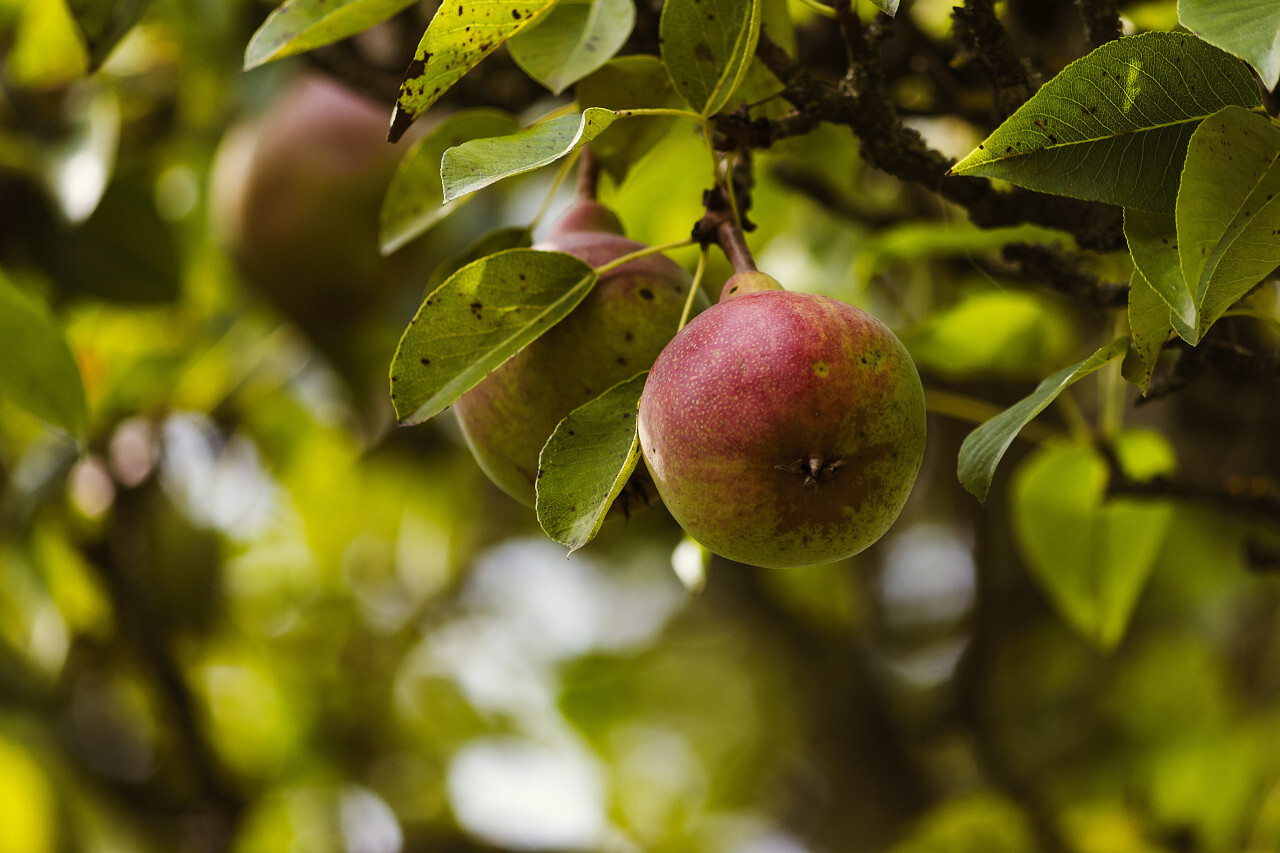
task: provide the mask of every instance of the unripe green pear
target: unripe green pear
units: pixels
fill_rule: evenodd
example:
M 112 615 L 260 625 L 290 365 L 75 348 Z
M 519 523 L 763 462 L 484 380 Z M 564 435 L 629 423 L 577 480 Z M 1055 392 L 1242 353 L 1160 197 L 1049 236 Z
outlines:
M 533 506 L 540 451 L 558 423 L 574 409 L 616 384 L 646 370 L 675 333 L 691 281 L 687 271 L 662 254 L 637 259 L 603 274 L 585 300 L 567 317 L 514 356 L 456 402 L 454 410 L 464 436 L 482 470 L 500 488 L 526 505 Z M 567 252 L 596 267 L 643 248 L 642 244 L 603 230 L 576 230 L 576 225 L 597 228 L 618 224 L 610 212 L 594 202 L 578 202 L 560 222 L 575 226 L 572 231 L 558 226 L 539 248 Z
M 922 461 L 925 444 L 925 405 L 921 382 L 907 351 L 887 327 L 867 313 L 836 299 L 781 290 L 771 278 L 755 271 L 734 275 L 721 301 L 688 324 L 659 355 L 641 396 L 638 426 L 643 456 L 664 504 L 687 532 L 711 551 L 735 561 L 767 567 L 800 566 L 834 561 L 861 552 L 885 533 L 904 507 Z

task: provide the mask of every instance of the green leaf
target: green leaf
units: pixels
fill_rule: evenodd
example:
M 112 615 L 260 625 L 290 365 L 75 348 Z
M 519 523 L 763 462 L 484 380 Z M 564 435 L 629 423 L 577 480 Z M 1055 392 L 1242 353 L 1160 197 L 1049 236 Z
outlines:
M 446 91 L 480 61 L 521 30 L 529 26 L 555 5 L 555 0 L 459 0 L 441 3 L 422 38 L 401 84 L 388 138 L 393 143 Z
M 1280 264 L 1280 129 L 1264 116 L 1232 106 L 1206 120 L 1191 138 L 1176 207 L 1177 242 L 1181 272 L 1195 294 L 1201 336 L 1222 313 Z
M 600 107 L 612 110 L 652 108 L 683 108 L 688 106 L 675 92 L 665 67 L 658 57 L 647 55 L 632 55 L 614 59 L 593 74 L 579 82 L 575 90 L 580 108 Z M 591 143 L 592 151 L 608 173 L 620 184 L 633 164 L 658 143 L 670 129 L 676 118 L 659 116 L 630 117 Z
M 1280 83 L 1280 5 L 1273 0 L 1178 0 L 1179 22 L 1204 40 L 1250 63 L 1262 79 L 1267 89 L 1272 90 Z
M 622 490 L 640 458 L 636 420 L 639 399 L 648 375 L 647 371 L 616 385 L 573 411 L 559 423 L 541 451 L 536 489 L 536 507 L 539 523 L 546 534 L 573 552 L 592 540 L 598 532 L 612 504 Z
M 252 37 L 245 51 L 244 69 L 249 70 L 271 61 L 305 52 L 354 35 L 384 21 L 413 4 L 414 0 L 307 0 L 288 0 L 272 12 Z
M 873 0 L 873 3 L 878 10 L 890 17 L 895 17 L 900 4 L 900 0 Z
M 86 397 L 78 367 L 63 333 L 43 305 L 16 287 L 4 274 L 0 272 L 0 365 L 0 395 L 67 432 L 79 440 L 83 440 L 86 426 Z
M 512 58 L 530 76 L 556 94 L 601 67 L 622 48 L 632 31 L 636 14 L 633 0 L 561 0 L 549 14 L 511 39 L 508 46 Z
M 1140 270 L 1135 270 L 1130 282 L 1128 306 L 1128 319 L 1130 330 L 1130 346 L 1122 367 L 1124 379 L 1141 388 L 1145 393 L 1161 349 L 1173 330 L 1169 307 L 1157 293 Z
M 153 0 L 67 0 L 67 6 L 82 33 L 89 52 L 89 71 L 99 68 L 115 46 L 140 19 Z
M 588 293 L 598 277 L 591 267 L 569 254 L 528 249 L 512 249 L 482 258 L 461 268 L 427 297 L 399 342 L 391 367 L 391 395 L 399 423 L 406 425 L 418 424 L 441 412 L 502 363 L 570 313 Z
M 758 41 L 760 22 L 760 0 L 667 0 L 663 6 L 660 22 L 662 55 L 675 88 L 695 110 L 704 115 L 712 115 L 725 106 L 746 75 Z
M 932 313 L 918 326 L 901 337 L 919 368 L 931 374 L 948 379 L 994 378 L 1009 379 L 1029 379 L 1039 377 L 1074 352 L 1075 337 L 1069 316 L 1055 303 L 1038 295 L 1023 291 L 983 291 L 966 295 L 954 305 Z
M 1179 264 L 1175 217 L 1172 212 L 1158 213 L 1128 208 L 1124 210 L 1124 231 L 1134 265 L 1149 287 L 1176 317 L 1189 343 L 1195 344 L 1199 337 L 1196 331 L 1196 313 L 1192 292 L 1187 286 Z
M 980 500 L 985 502 L 995 470 L 1004 454 L 1021 429 L 1050 404 L 1067 387 L 1123 354 L 1128 346 L 1128 337 L 1123 337 L 1112 342 L 1077 364 L 1066 367 L 1042 381 L 1030 395 L 977 428 L 967 436 L 961 447 L 958 459 L 958 476 L 963 486 Z
M 1154 565 L 1172 517 L 1173 504 L 1131 499 L 1105 497 L 1109 476 L 1107 461 L 1091 443 L 1041 446 L 1025 459 L 1011 481 L 1012 517 L 1015 540 L 1032 573 L 1064 620 L 1101 650 L 1112 650 L 1123 636 L 1140 593 Z M 1139 481 L 1171 472 L 1176 465 L 1173 450 L 1156 432 L 1136 431 L 1116 435 L 1115 450 L 1126 475 Z
M 390 254 L 425 232 L 466 201 L 461 199 L 446 204 L 440 174 L 441 160 L 446 150 L 474 139 L 506 135 L 519 130 L 520 124 L 508 113 L 484 108 L 459 111 L 441 123 L 429 135 L 415 143 L 401 161 L 389 186 L 380 211 L 380 246 L 383 254 Z
M 27 0 L 19 14 L 14 31 L 5 33 L 5 45 L 2 58 L 6 89 L 52 89 L 65 86 L 83 77 L 89 70 L 90 58 L 79 27 L 62 0 Z
M 575 151 L 609 127 L 617 117 L 613 111 L 590 107 L 580 115 L 569 115 L 547 121 L 512 135 L 475 140 L 449 149 L 444 154 L 441 165 L 444 198 L 446 202 L 475 191 L 503 179 L 547 165 Z
M 428 295 L 437 288 L 462 267 L 472 262 L 507 249 L 531 247 L 532 239 L 529 228 L 525 227 L 511 226 L 497 229 L 484 235 L 465 249 L 443 260 L 433 271 L 424 290 Z
M 1154 211 L 1173 210 L 1179 175 L 1190 136 L 1199 122 L 1230 104 L 1255 109 L 1262 107 L 1258 89 L 1246 67 L 1233 57 L 1186 33 L 1146 33 L 1109 42 L 1069 65 L 1045 85 L 952 170 L 953 174 L 993 177 L 1033 190 Z

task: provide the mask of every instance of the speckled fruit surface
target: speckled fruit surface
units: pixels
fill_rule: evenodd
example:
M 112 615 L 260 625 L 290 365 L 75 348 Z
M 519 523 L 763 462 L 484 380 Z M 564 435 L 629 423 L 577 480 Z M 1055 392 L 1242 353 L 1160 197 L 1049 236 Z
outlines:
M 644 257 L 604 274 L 583 302 L 569 316 L 503 364 L 453 406 L 464 436 L 480 467 L 497 486 L 526 505 L 534 505 L 539 453 L 555 427 L 571 411 L 614 385 L 647 369 L 675 333 L 691 281 L 685 269 L 659 253 Z M 644 246 L 617 234 L 592 231 L 559 233 L 537 247 L 568 252 L 596 267 Z
M 880 538 L 897 518 L 910 493 L 924 456 L 925 406 L 921 382 L 909 355 L 893 333 L 874 317 L 846 303 L 821 296 L 774 290 L 735 294 L 695 318 L 658 356 L 639 403 L 639 435 L 645 461 L 665 505 L 689 534 L 712 551 L 735 561 L 768 567 L 788 567 L 829 562 L 856 554 Z

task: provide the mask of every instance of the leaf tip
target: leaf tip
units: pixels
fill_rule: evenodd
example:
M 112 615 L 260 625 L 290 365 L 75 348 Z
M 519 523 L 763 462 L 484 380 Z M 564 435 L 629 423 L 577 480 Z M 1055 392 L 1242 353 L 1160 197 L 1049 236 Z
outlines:
M 387 141 L 392 144 L 397 143 L 417 118 L 417 116 L 404 109 L 398 101 L 393 110 L 387 137 Z

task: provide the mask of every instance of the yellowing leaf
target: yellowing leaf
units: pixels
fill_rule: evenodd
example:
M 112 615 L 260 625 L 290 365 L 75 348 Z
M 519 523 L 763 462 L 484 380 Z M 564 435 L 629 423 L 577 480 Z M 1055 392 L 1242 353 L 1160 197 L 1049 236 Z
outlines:
M 437 10 L 422 38 L 402 82 L 392 118 L 389 140 L 394 142 L 449 88 L 485 57 L 522 29 L 530 25 L 555 5 L 555 0 L 446 0 Z

